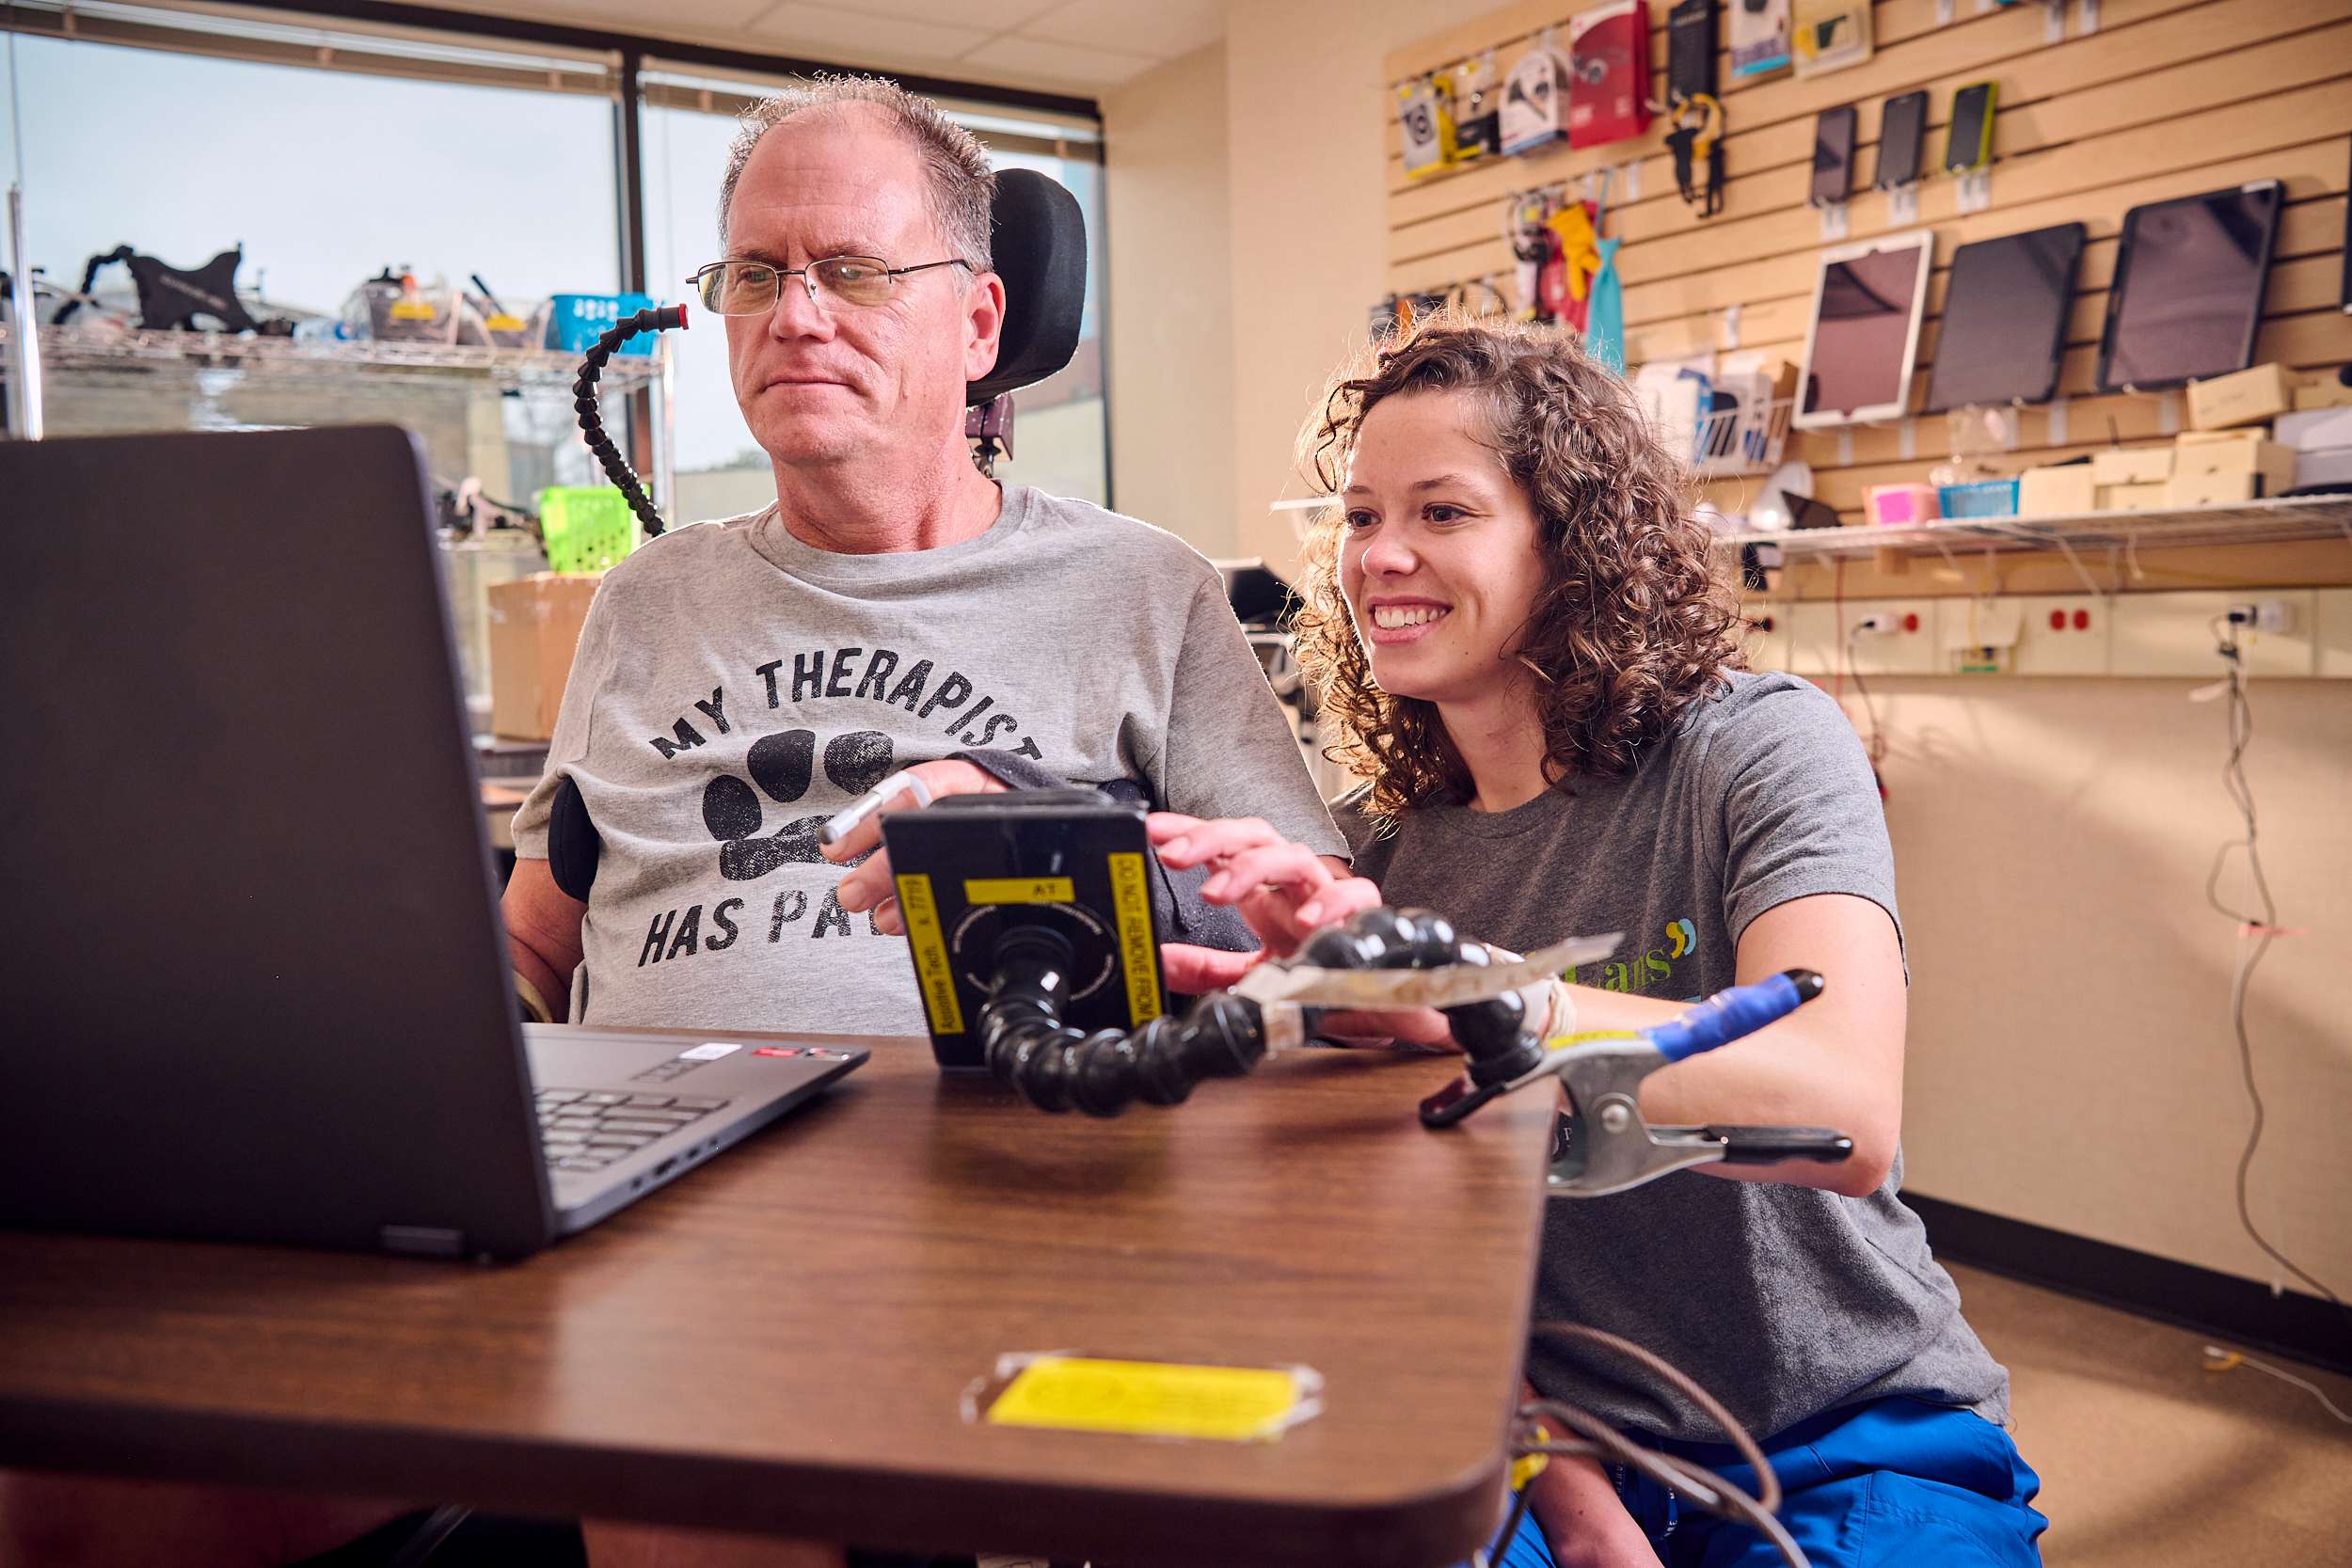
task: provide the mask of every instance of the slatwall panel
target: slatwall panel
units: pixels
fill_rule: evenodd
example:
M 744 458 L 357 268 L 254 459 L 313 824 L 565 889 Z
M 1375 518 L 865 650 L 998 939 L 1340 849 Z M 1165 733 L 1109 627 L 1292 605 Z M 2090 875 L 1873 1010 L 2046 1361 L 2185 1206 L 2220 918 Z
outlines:
M 2346 211 L 2347 134 L 2352 134 L 2352 0 L 2100 0 L 2096 33 L 2081 33 L 2082 0 L 2066 5 L 2064 40 L 2050 43 L 2043 3 L 1985 11 L 1976 0 L 1952 0 L 1953 21 L 1938 24 L 1939 0 L 1877 0 L 1872 57 L 1858 66 L 1801 81 L 1788 74 L 1736 84 L 1719 49 L 1718 74 L 1728 120 L 1723 211 L 1704 220 L 1677 193 L 1661 116 L 1645 138 L 1578 151 L 1561 146 L 1408 181 L 1392 113 L 1386 132 L 1390 287 L 1403 293 L 1491 276 L 1512 292 L 1504 205 L 1508 194 L 1640 160 L 1637 200 L 1615 181 L 1604 232 L 1621 239 L 1629 362 L 1730 347 L 1724 309 L 1740 306 L 1738 346 L 1800 361 L 1821 246 L 1819 214 L 1806 204 L 1815 116 L 1845 103 L 1858 107 L 1855 185 L 1871 178 L 1883 101 L 1922 87 L 1931 93 L 1923 166 L 1940 165 L 1954 88 L 1985 78 L 1998 83 L 1990 208 L 1964 217 L 1956 212 L 1957 182 L 1931 174 L 1918 190 L 1919 224 L 1937 234 L 1913 406 L 1923 404 L 1951 256 L 1961 244 L 2079 219 L 2089 229 L 2060 383 L 2065 429 L 2055 442 L 2044 410 L 2023 411 L 2017 450 L 1987 459 L 2001 473 L 2090 451 L 2115 435 L 2127 443 L 2166 439 L 2158 396 L 2090 396 L 2122 215 L 2133 205 L 2268 177 L 2282 181 L 2287 196 L 2255 358 L 2312 369 L 2352 360 L 2352 321 L 2338 306 Z M 1903 459 L 1904 431 L 1896 424 L 1792 435 L 1788 452 L 1815 467 L 1818 495 L 1855 522 L 1869 485 L 1921 478 L 1947 443 L 1943 417 L 1918 417 L 1909 434 L 1916 456 Z M 1562 47 L 1577 0 L 1525 0 L 1394 52 L 1386 62 L 1391 84 L 1492 48 L 1504 73 L 1547 24 Z M 1851 198 L 1851 239 L 1895 230 L 1884 194 L 1861 189 Z M 1663 92 L 1668 0 L 1651 0 L 1653 80 Z M 1745 510 L 1756 480 L 1713 481 L 1707 494 L 1728 512 Z M 2352 581 L 2352 559 L 2340 545 L 2319 576 Z

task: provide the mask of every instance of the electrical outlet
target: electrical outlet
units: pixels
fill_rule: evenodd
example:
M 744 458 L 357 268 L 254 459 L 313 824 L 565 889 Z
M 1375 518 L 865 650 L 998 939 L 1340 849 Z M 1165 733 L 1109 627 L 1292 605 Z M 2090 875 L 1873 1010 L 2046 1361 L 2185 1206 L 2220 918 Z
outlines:
M 2226 665 L 2217 651 L 2219 623 L 2234 609 L 2260 612 L 2260 601 L 2217 592 L 2194 591 L 2127 594 L 2116 598 L 2112 673 L 2124 676 L 2178 676 L 2217 678 Z M 2273 591 L 2263 598 L 2282 608 L 2286 630 L 2264 631 L 2249 623 L 2236 629 L 2242 666 L 2250 676 L 2306 677 L 2316 673 L 2315 643 L 2312 634 L 2313 593 L 2302 591 Z
M 2256 601 L 2236 603 L 2231 606 L 2230 614 L 2233 622 L 2262 632 L 2285 633 L 2296 629 L 2295 603 L 2281 598 L 2265 598 Z
M 2109 601 L 2094 595 L 2021 597 L 2013 601 L 2022 609 L 2013 668 L 2018 675 L 2047 676 L 2104 675 L 2110 672 L 2112 627 L 2115 612 Z
M 1846 606 L 1839 636 L 1848 667 L 1867 676 L 1943 674 L 1944 663 L 1935 632 L 1936 606 L 1933 600 L 1859 601 Z

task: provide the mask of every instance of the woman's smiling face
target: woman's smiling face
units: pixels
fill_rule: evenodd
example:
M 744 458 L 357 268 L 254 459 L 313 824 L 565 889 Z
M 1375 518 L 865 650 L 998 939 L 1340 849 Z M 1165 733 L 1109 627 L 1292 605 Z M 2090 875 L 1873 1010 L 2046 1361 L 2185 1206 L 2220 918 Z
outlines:
M 1482 436 L 1481 411 L 1471 395 L 1451 391 L 1416 391 L 1385 398 L 1362 418 L 1342 501 L 1344 513 L 1339 579 L 1375 681 L 1389 694 L 1444 704 L 1486 695 L 1518 673 L 1511 658 L 1546 578 L 1529 499 Z

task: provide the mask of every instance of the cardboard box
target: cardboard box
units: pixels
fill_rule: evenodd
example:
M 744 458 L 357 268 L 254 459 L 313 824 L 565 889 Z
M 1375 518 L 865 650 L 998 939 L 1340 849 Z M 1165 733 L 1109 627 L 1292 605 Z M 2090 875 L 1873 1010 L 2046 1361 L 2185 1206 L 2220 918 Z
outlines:
M 2266 438 L 2257 432 L 2244 432 L 2235 439 L 2184 440 L 2177 449 L 2174 480 L 2252 476 L 2263 482 L 2258 494 L 2274 494 L 2294 484 L 2295 450 Z
M 2352 404 L 2342 408 L 2308 410 L 2284 414 L 2278 418 L 2273 430 L 2277 441 L 2298 451 L 2321 451 L 2352 446 Z
M 581 627 L 602 574 L 562 576 L 544 573 L 511 582 L 491 585 L 487 591 L 493 734 L 514 739 L 550 739 Z
M 2346 407 L 2352 407 L 2352 387 L 2330 376 L 2324 379 L 2309 380 L 2295 388 L 2293 405 L 2296 411 Z
M 2093 483 L 2100 486 L 2160 482 L 2170 477 L 2173 467 L 2173 449 L 2169 445 L 2133 448 L 2113 447 L 2092 454 L 2090 468 Z
M 2204 381 L 2191 381 L 2187 388 L 2190 424 L 2200 430 L 2220 429 L 2265 421 L 2293 407 L 2292 388 L 2284 367 L 2272 363 Z
M 2190 508 L 2238 504 L 2256 499 L 2260 482 L 2257 476 L 2251 472 L 2177 475 L 2163 487 L 2167 494 L 2165 505 L 2175 508 Z
M 2097 486 L 2097 511 L 2138 511 L 2162 508 L 2168 504 L 2169 481 Z
M 2020 476 L 2018 513 L 2019 516 L 2040 516 L 2079 515 L 2100 509 L 2093 467 L 2091 464 L 2078 464 L 2031 467 Z

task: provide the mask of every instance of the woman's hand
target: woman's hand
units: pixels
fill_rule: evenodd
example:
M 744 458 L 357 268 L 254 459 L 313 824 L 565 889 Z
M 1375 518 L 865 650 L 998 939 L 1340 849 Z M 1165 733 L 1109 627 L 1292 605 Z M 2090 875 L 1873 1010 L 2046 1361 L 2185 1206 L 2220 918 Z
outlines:
M 820 853 L 833 863 L 849 864 L 874 851 L 839 881 L 836 895 L 841 907 L 851 913 L 872 910 L 875 927 L 888 935 L 905 934 L 887 852 L 880 848 L 882 816 L 898 810 L 914 809 L 912 793 L 902 793 L 836 843 L 820 847 Z M 1005 792 L 1007 784 L 969 761 L 944 759 L 916 765 L 903 770 L 921 780 L 933 799 L 958 794 Z
M 1170 990 L 1194 995 L 1233 984 L 1253 965 L 1268 957 L 1289 958 L 1311 932 L 1379 902 L 1378 889 L 1366 879 L 1349 875 L 1343 866 L 1281 836 L 1262 819 L 1204 819 L 1163 811 L 1147 817 L 1147 832 L 1165 866 L 1180 871 L 1206 865 L 1211 873 L 1200 892 L 1204 901 L 1233 908 L 1263 945 L 1257 953 L 1233 953 L 1178 943 L 1164 944 L 1161 958 Z
M 1286 841 L 1262 819 L 1201 819 L 1173 813 L 1155 813 L 1146 826 L 1164 864 L 1178 871 L 1207 863 L 1213 872 L 1200 892 L 1207 902 L 1233 906 L 1264 945 L 1258 953 L 1233 953 L 1183 944 L 1166 944 L 1161 951 L 1169 989 L 1189 995 L 1232 985 L 1265 958 L 1290 958 L 1312 932 L 1382 902 L 1376 885 L 1303 846 Z M 1445 1019 L 1430 1008 L 1393 1012 L 1331 1012 L 1324 1015 L 1317 1032 L 1322 1037 L 1365 1045 L 1403 1039 L 1430 1046 L 1451 1040 Z
M 1147 817 L 1147 832 L 1166 867 L 1182 871 L 1206 865 L 1211 873 L 1200 892 L 1204 901 L 1232 907 L 1261 941 L 1268 957 L 1289 958 L 1313 930 L 1379 903 L 1378 890 L 1369 880 L 1350 875 L 1343 864 L 1283 838 L 1262 818 L 1205 819 L 1161 811 Z

